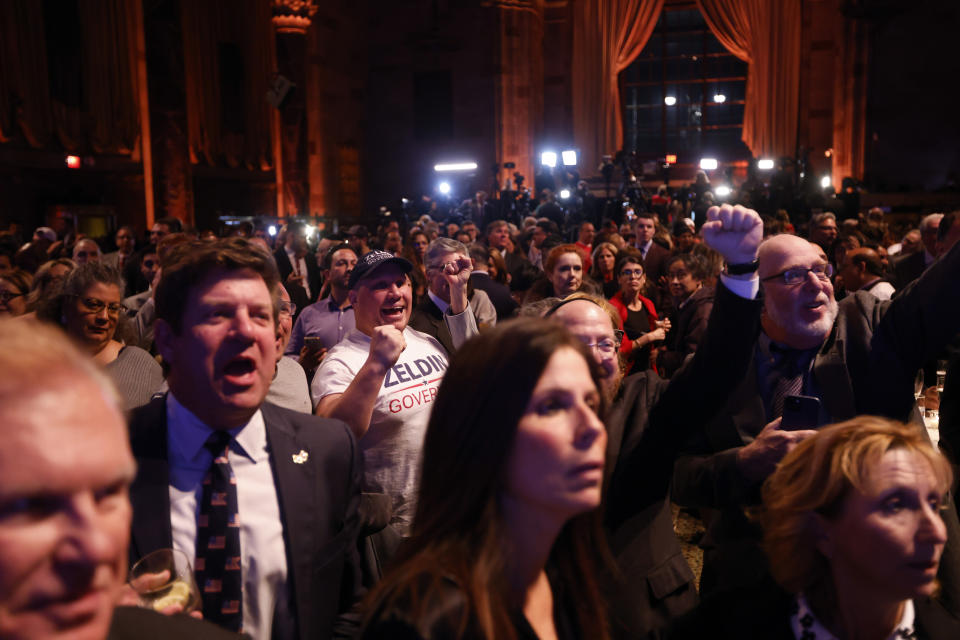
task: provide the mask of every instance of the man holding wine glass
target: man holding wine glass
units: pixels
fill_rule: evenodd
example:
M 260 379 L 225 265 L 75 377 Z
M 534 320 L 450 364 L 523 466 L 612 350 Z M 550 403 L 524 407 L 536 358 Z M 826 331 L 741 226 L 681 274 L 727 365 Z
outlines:
M 168 370 L 169 393 L 134 411 L 130 427 L 132 447 L 140 469 L 130 491 L 134 514 L 130 555 L 132 562 L 158 549 L 172 548 L 185 554 L 193 563 L 205 620 L 259 638 L 325 638 L 351 623 L 346 613 L 358 596 L 359 577 L 356 546 L 361 464 L 354 436 L 344 423 L 292 412 L 264 402 L 275 368 L 279 274 L 269 254 L 240 237 L 212 242 L 187 243 L 176 248 L 156 290 L 156 344 Z

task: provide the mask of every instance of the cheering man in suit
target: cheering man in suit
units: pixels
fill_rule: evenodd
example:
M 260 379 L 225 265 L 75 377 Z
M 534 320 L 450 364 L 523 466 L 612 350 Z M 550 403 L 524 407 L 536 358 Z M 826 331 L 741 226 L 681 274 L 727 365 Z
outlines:
M 132 447 L 140 468 L 130 492 L 134 510 L 131 547 L 132 559 L 164 546 L 179 549 L 192 558 L 202 594 L 204 617 L 222 626 L 251 634 L 255 638 L 317 638 L 343 631 L 348 620 L 337 615 L 352 606 L 359 577 L 355 558 L 361 466 L 355 439 L 344 423 L 287 411 L 264 402 L 274 370 L 276 343 L 278 273 L 270 256 L 242 238 L 234 238 L 208 243 L 187 243 L 176 248 L 156 290 L 155 342 L 168 368 L 169 393 L 136 411 L 131 422 Z

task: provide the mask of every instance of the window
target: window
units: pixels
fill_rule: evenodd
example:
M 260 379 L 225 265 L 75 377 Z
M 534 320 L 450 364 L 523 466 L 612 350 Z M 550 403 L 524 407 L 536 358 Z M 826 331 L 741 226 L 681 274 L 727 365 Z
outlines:
M 717 157 L 722 162 L 750 158 L 750 151 L 741 140 L 743 120 L 747 65 L 728 52 L 710 31 L 698 10 L 672 10 L 665 7 L 648 43 L 635 61 L 620 74 L 624 124 L 624 146 L 627 151 L 635 151 L 640 159 L 657 159 L 669 154 L 677 154 L 678 162 L 697 163 L 700 157 Z

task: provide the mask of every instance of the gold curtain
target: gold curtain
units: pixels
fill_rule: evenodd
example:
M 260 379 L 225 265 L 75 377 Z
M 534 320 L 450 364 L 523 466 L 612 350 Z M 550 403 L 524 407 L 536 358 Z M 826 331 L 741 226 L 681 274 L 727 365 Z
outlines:
M 832 175 L 834 183 L 838 189 L 844 177 L 863 178 L 866 140 L 866 114 L 868 43 L 866 29 L 862 22 L 845 18 L 835 21 L 835 44 L 836 50 L 834 82 L 832 157 Z
M 802 0 L 697 0 L 697 5 L 712 32 L 731 53 L 749 64 L 746 92 L 742 138 L 755 157 L 794 156 L 796 147 L 799 98 Z
M 135 14 L 127 0 L 80 0 L 77 5 L 80 20 L 81 50 L 75 53 L 83 59 L 82 93 L 84 102 L 79 106 L 69 106 L 51 98 L 49 83 L 43 3 L 33 0 L 11 0 L 0 5 L 0 142 L 9 141 L 19 127 L 28 144 L 35 148 L 50 148 L 56 141 L 67 151 L 129 154 L 135 147 L 139 134 L 135 53 Z
M 43 148 L 50 143 L 52 130 L 48 76 L 46 58 L 42 3 L 35 0 L 9 0 L 0 3 L 0 142 L 6 142 L 13 138 L 19 129 L 32 147 Z
M 272 154 L 269 106 L 264 98 L 276 67 L 271 7 L 268 0 L 211 0 L 202 2 L 181 2 L 184 39 L 185 81 L 187 104 L 190 158 L 193 163 L 214 166 L 244 167 L 256 170 L 268 170 L 272 165 Z M 235 43 L 243 54 L 243 107 L 245 115 L 243 132 L 231 132 L 223 129 L 221 113 L 230 105 L 223 105 L 220 89 L 220 71 L 219 48 L 220 43 Z
M 589 170 L 598 165 L 604 154 L 611 154 L 623 147 L 623 133 L 618 76 L 641 52 L 653 31 L 665 0 L 578 0 L 575 6 L 573 43 L 572 84 L 574 141 L 580 150 L 582 159 L 581 165 Z

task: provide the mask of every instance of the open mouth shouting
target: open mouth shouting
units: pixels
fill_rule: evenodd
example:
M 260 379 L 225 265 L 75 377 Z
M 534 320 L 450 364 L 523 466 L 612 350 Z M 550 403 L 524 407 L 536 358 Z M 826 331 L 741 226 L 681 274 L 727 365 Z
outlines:
M 382 325 L 389 324 L 397 326 L 399 323 L 403 323 L 405 321 L 406 307 L 400 300 L 396 304 L 392 304 L 381 307 L 379 315 L 380 319 Z
M 230 359 L 222 368 L 223 378 L 229 384 L 236 387 L 249 387 L 256 383 L 259 374 L 255 358 L 241 354 Z

